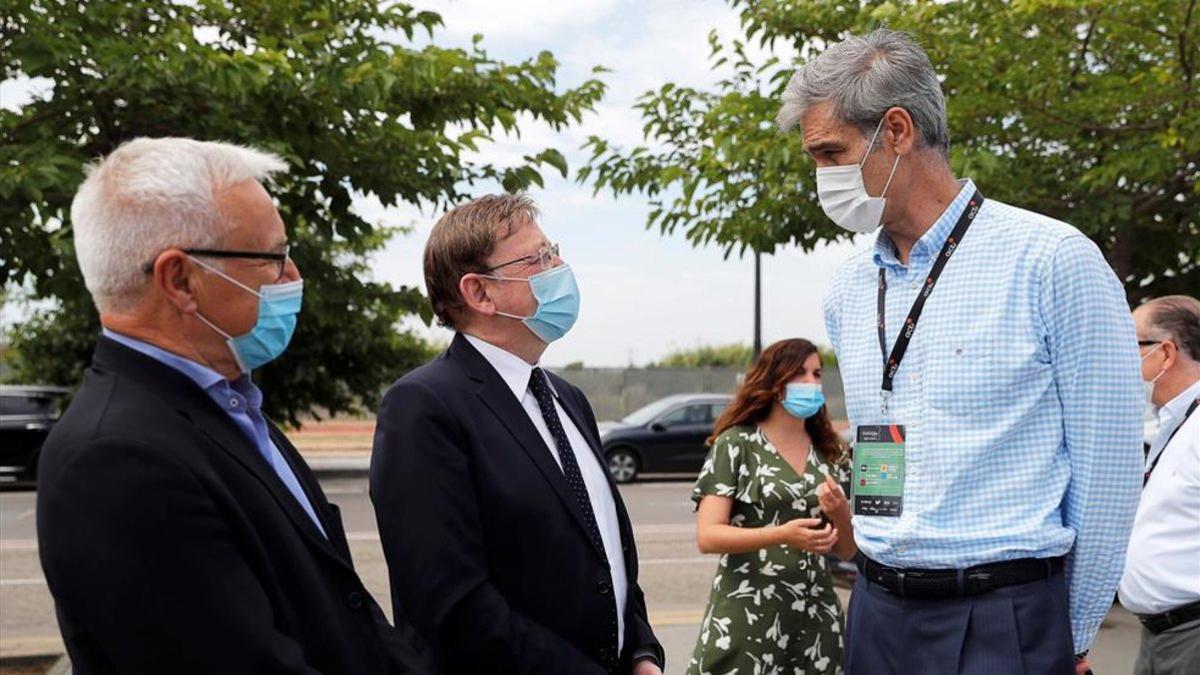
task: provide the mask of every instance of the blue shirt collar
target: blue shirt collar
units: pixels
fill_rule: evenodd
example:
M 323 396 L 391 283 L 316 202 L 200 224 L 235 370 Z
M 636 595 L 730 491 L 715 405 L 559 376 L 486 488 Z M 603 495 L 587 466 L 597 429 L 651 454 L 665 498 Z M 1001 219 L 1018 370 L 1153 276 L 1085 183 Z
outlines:
M 909 267 L 919 267 L 932 261 L 939 253 L 974 193 L 976 188 L 971 178 L 958 181 L 961 186 L 960 191 L 937 220 L 914 245 L 909 257 Z M 898 258 L 894 244 L 884 229 L 880 228 L 877 232 L 872 259 L 877 267 L 900 269 L 905 267 Z
M 173 368 L 182 373 L 206 391 L 228 381 L 225 377 L 204 365 L 170 352 L 150 343 L 120 334 L 107 328 L 102 328 L 103 336 Z

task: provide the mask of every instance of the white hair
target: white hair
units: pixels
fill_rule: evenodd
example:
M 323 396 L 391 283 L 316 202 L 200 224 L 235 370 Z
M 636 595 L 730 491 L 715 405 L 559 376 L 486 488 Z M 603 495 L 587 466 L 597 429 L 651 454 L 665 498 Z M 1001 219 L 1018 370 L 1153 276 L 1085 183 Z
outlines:
M 287 165 L 279 156 L 234 144 L 198 141 L 185 138 L 140 138 L 124 143 L 102 160 L 87 169 L 87 177 L 74 197 L 71 210 L 76 255 L 87 287 L 99 311 L 126 311 L 136 303 L 150 280 L 142 265 L 154 260 L 163 250 L 173 247 L 216 248 L 232 226 L 221 214 L 218 198 L 225 189 L 246 180 L 265 181 L 272 173 L 285 170 Z

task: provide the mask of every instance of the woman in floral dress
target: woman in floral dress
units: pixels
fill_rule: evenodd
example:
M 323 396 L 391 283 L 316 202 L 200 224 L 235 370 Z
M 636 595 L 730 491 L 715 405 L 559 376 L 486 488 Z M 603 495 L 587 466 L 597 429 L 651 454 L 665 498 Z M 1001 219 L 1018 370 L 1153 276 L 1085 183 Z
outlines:
M 808 340 L 790 339 L 771 345 L 751 367 L 735 399 L 716 424 L 709 454 L 693 491 L 698 510 L 697 539 L 701 552 L 722 554 L 701 629 L 687 672 L 691 675 L 791 675 L 841 672 L 843 616 L 824 555 L 831 550 L 846 561 L 856 554 L 847 500 L 839 484 L 849 479 L 849 458 L 828 418 L 820 385 L 821 363 L 816 347 Z

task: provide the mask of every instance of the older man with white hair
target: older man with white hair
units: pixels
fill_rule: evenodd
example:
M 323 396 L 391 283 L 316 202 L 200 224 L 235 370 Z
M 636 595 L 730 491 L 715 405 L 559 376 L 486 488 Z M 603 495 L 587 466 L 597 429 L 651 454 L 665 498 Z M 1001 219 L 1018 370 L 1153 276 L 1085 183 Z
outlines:
M 1144 486 L 1128 550 L 1128 559 L 1119 590 L 1120 603 L 1136 614 L 1144 627 L 1134 675 L 1191 675 L 1200 672 L 1200 412 L 1200 301 L 1192 296 L 1176 295 L 1152 299 L 1134 310 L 1133 317 L 1142 354 L 1142 374 L 1150 401 L 1156 410 L 1160 424 L 1157 436 L 1149 447 L 1145 463 Z
M 804 146 L 816 166 L 816 195 L 829 218 L 850 232 L 875 233 L 873 247 L 849 260 L 834 278 L 825 305 L 827 329 L 839 357 L 848 414 L 855 431 L 853 521 L 861 571 L 848 608 L 846 671 L 852 674 L 1068 673 L 1087 670 L 1086 654 L 1113 599 L 1139 493 L 1141 404 L 1135 334 L 1121 285 L 1092 241 L 1067 224 L 984 197 L 972 180 L 957 180 L 951 171 L 945 102 L 937 74 L 924 51 L 907 36 L 882 29 L 833 44 L 798 70 L 786 89 L 778 121 L 784 129 L 802 126 Z
M 69 655 L 77 673 L 422 673 L 421 647 L 415 639 L 392 628 L 355 573 L 340 517 L 293 446 L 261 411 L 262 394 L 250 379 L 252 370 L 280 356 L 288 345 L 301 307 L 303 283 L 291 258 L 284 223 L 261 181 L 287 167 L 278 157 L 241 146 L 162 137 L 127 142 L 91 169 L 74 200 L 71 215 L 79 264 L 104 328 L 79 392 L 43 446 L 39 467 L 38 528 L 40 557 Z

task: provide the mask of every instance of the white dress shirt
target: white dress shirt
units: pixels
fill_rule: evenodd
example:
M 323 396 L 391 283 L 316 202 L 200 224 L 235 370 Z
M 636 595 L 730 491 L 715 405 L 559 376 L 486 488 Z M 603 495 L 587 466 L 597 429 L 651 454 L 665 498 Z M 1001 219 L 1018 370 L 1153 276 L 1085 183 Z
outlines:
M 1161 454 L 1160 459 L 1142 493 L 1127 554 L 1126 568 L 1119 588 L 1120 603 L 1130 611 L 1140 614 L 1159 614 L 1200 600 L 1200 411 L 1194 412 L 1180 428 L 1179 424 L 1191 403 L 1200 396 L 1200 380 L 1159 410 L 1160 429 L 1147 458 L 1146 468 Z M 1178 431 L 1167 446 L 1167 439 L 1178 426 Z
M 610 569 L 618 624 L 618 654 L 623 649 L 625 618 L 628 584 L 615 501 L 609 486 L 606 467 L 601 463 L 579 430 L 562 407 L 559 396 L 551 381 L 549 386 L 554 393 L 555 410 L 566 433 L 584 481 L 599 530 Z M 519 357 L 476 337 L 463 334 L 468 341 L 496 371 L 512 391 L 545 442 L 547 450 L 561 469 L 561 461 L 536 399 L 528 386 L 534 367 Z

